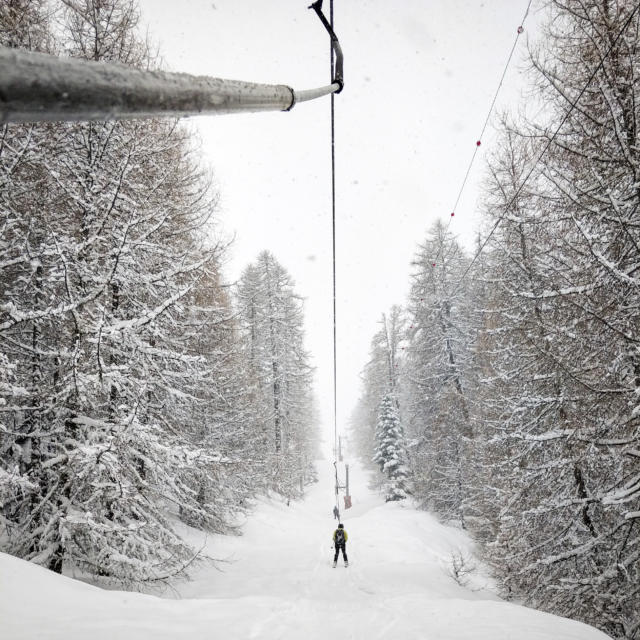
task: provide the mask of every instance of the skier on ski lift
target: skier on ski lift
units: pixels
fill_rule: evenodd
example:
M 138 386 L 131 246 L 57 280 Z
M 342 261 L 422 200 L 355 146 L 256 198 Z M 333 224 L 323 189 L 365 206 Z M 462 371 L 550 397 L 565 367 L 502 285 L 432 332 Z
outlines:
M 334 519 L 340 519 L 340 514 L 337 506 L 335 506 L 334 505 L 333 510 Z
M 341 522 L 333 534 L 333 539 L 335 551 L 333 566 L 334 568 L 337 566 L 337 562 L 340 549 L 342 553 L 345 567 L 348 567 L 348 560 L 346 552 L 346 544 L 348 536 L 343 524 Z

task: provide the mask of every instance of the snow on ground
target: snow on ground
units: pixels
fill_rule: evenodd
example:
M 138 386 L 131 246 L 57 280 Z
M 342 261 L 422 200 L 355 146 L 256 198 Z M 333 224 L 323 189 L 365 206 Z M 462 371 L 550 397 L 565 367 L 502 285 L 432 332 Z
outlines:
M 151 595 L 104 590 L 51 572 L 0 553 L 0 637 L 9 640 L 158 640 L 197 639 L 324 640 L 328 638 L 428 640 L 603 640 L 609 636 L 582 624 L 502 601 L 489 591 L 478 588 L 487 580 L 477 575 L 465 590 L 448 575 L 452 553 L 469 554 L 470 544 L 463 532 L 442 525 L 429 515 L 402 504 L 387 504 L 367 487 L 367 477 L 352 463 L 351 483 L 354 506 L 342 515 L 349 537 L 347 549 L 351 566 L 332 568 L 331 535 L 335 525 L 331 512 L 333 506 L 332 467 L 328 461 L 319 461 L 320 482 L 311 488 L 305 501 L 288 506 L 280 500 L 262 500 L 246 523 L 242 537 L 210 536 L 206 541 L 208 553 L 226 561 L 218 567 L 200 566 L 191 580 L 173 585 L 164 598 Z

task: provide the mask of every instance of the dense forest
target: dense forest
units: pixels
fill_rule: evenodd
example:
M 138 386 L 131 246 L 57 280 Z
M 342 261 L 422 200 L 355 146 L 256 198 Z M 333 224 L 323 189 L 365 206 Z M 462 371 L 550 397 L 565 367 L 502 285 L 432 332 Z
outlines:
M 232 532 L 235 513 L 248 507 L 248 499 L 258 492 L 276 491 L 287 498 L 299 497 L 314 474 L 311 464 L 316 444 L 309 358 L 304 349 L 303 306 L 291 277 L 274 256 L 265 251 L 247 268 L 236 285 L 226 285 L 220 267 L 226 248 L 216 233 L 216 195 L 209 172 L 199 165 L 197 143 L 178 121 L 147 121 L 4 125 L 0 135 L 0 549 L 58 572 L 68 565 L 89 575 L 130 584 L 161 580 L 185 570 L 197 553 L 177 534 L 177 522 L 216 532 Z M 0 3 L 0 45 L 154 69 L 157 61 L 138 33 L 138 12 L 133 0 L 11 0 Z
M 502 115 L 483 184 L 482 223 L 476 246 L 467 249 L 456 239 L 454 219 L 432 225 L 413 256 L 409 300 L 384 312 L 362 375 L 363 387 L 351 424 L 351 440 L 381 482 L 387 502 L 411 500 L 471 534 L 506 598 L 590 623 L 616 638 L 640 639 L 640 14 L 633 0 L 545 0 L 547 15 L 542 35 L 528 50 L 529 95 L 517 113 Z M 221 267 L 230 249 L 218 229 L 217 194 L 210 171 L 201 164 L 194 134 L 175 119 L 109 122 L 2 125 L 0 137 L 0 550 L 60 573 L 70 568 L 95 581 L 135 587 L 184 573 L 199 554 L 181 534 L 185 526 L 221 533 L 235 533 L 238 513 L 250 508 L 254 496 L 275 491 L 285 501 L 302 496 L 313 477 L 317 440 L 310 357 L 305 348 L 303 304 L 290 273 L 265 250 L 230 284 Z M 3 0 L 0 4 L 0 45 L 154 70 L 160 63 L 141 31 L 135 0 Z
M 640 14 L 631 0 L 554 0 L 547 3 L 548 18 L 542 39 L 529 49 L 530 106 L 500 120 L 497 145 L 490 156 L 481 203 L 484 225 L 474 250 L 465 251 L 454 235 L 455 224 L 434 224 L 413 257 L 410 295 L 406 304 L 383 313 L 363 375 L 363 391 L 353 418 L 353 437 L 362 456 L 381 469 L 389 500 L 402 499 L 405 489 L 424 507 L 471 532 L 498 579 L 504 595 L 538 608 L 585 621 L 618 638 L 640 638 L 640 224 Z

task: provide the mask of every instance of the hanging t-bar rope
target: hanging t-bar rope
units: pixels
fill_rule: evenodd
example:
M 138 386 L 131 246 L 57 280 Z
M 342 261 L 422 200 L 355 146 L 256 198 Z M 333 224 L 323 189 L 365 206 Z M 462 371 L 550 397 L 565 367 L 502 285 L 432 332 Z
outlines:
M 336 293 L 336 185 L 335 128 L 335 113 L 334 94 L 332 94 L 330 107 L 331 155 L 331 190 L 332 212 L 332 276 L 333 324 L 333 410 L 334 444 L 335 492 L 336 509 L 339 517 L 339 483 L 337 462 L 339 458 L 338 451 L 337 418 L 337 316 Z M 330 60 L 330 66 L 331 78 L 342 83 L 342 53 L 333 29 L 334 19 L 334 9 L 333 0 L 330 0 L 330 21 L 326 20 L 321 10 L 323 0 L 318 0 L 308 8 L 314 9 L 331 37 Z
M 344 85 L 343 74 L 343 55 L 339 41 L 333 29 L 333 0 L 330 3 L 330 21 L 328 21 L 322 12 L 322 6 L 323 0 L 317 0 L 307 8 L 315 11 L 331 38 L 331 59 L 332 83 L 339 83 L 340 89 L 334 92 L 339 94 Z M 335 64 L 334 61 L 334 53 L 335 55 Z
M 334 437 L 334 464 L 336 477 L 335 488 L 336 505 L 338 508 L 338 479 L 337 470 L 338 448 L 337 421 L 337 316 L 336 293 L 336 169 L 335 146 L 335 115 L 334 94 L 332 94 L 330 108 L 331 156 L 331 190 L 332 212 L 332 286 L 333 316 L 333 415 Z M 323 0 L 316 0 L 308 9 L 314 9 L 331 37 L 330 60 L 330 71 L 332 80 L 343 84 L 343 59 L 341 49 L 333 28 L 334 18 L 334 11 L 333 0 L 330 0 L 330 18 L 329 22 L 321 12 Z
M 332 45 L 340 59 L 340 75 L 330 85 L 308 90 L 297 91 L 286 85 L 269 85 L 176 73 L 143 70 L 119 64 L 56 57 L 51 55 L 0 47 L 0 124 L 51 121 L 117 120 L 123 119 L 268 111 L 290 111 L 295 104 L 339 92 L 343 88 L 342 71 L 342 53 L 335 34 L 330 30 Z M 316 9 L 325 24 L 324 16 Z

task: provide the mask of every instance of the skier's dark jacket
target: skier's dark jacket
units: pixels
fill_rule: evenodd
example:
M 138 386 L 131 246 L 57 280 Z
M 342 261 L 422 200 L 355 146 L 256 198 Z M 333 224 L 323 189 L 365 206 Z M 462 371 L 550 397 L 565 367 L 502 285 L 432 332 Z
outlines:
M 346 543 L 347 539 L 348 541 L 348 536 L 346 530 L 344 529 L 339 529 L 343 532 L 344 536 L 344 542 Z M 336 539 L 339 528 L 334 531 L 333 538 L 334 544 L 336 541 Z

